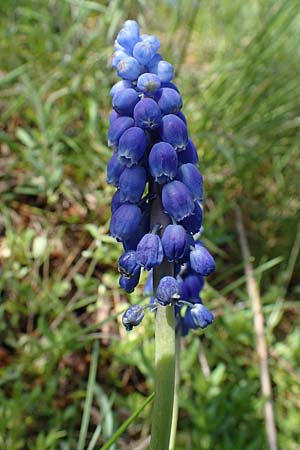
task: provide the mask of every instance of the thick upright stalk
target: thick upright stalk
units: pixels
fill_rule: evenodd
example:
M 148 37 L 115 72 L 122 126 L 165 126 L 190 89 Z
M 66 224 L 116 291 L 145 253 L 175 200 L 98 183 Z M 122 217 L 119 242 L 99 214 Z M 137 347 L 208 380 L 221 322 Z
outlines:
M 180 372 L 180 334 L 176 332 L 175 343 L 175 375 L 174 398 L 173 408 L 172 423 L 169 450 L 175 450 L 176 439 L 177 425 L 178 420 L 179 398 L 179 394 Z
M 169 446 L 172 421 L 174 395 L 175 373 L 175 315 L 173 306 L 158 306 L 156 313 L 155 328 L 155 392 L 152 421 L 151 440 L 151 450 L 168 450 Z M 169 222 L 169 217 L 163 213 L 161 202 L 161 198 L 159 186 L 154 182 L 153 191 L 156 195 L 152 208 L 151 219 L 151 225 L 153 226 L 158 223 L 164 228 Z M 165 260 L 162 264 L 153 270 L 153 278 L 154 291 L 155 293 L 159 282 L 162 277 L 168 275 L 173 275 L 173 265 Z

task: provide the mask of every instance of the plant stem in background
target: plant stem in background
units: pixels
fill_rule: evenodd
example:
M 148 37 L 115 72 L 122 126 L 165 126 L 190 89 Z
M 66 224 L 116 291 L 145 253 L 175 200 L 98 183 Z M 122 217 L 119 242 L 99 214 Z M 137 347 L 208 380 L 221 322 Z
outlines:
M 245 274 L 247 282 L 247 289 L 249 297 L 251 301 L 254 319 L 254 327 L 256 338 L 257 353 L 259 358 L 261 386 L 262 393 L 265 398 L 265 404 L 264 408 L 265 412 L 265 423 L 269 449 L 272 450 L 277 450 L 277 435 L 275 423 L 273 402 L 272 399 L 272 391 L 271 382 L 268 364 L 268 352 L 264 329 L 264 319 L 262 311 L 261 302 L 258 286 L 254 276 L 249 247 L 241 210 L 238 205 L 235 209 L 236 221 L 236 225 L 242 253 Z

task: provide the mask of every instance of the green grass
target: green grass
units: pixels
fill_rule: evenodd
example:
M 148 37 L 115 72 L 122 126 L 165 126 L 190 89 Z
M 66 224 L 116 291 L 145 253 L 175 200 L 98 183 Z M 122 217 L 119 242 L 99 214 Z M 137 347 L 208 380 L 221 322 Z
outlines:
M 129 297 L 119 290 L 116 263 L 121 247 L 107 236 L 112 190 L 105 182 L 105 168 L 111 152 L 106 145 L 110 103 L 109 90 L 116 78 L 109 64 L 115 33 L 127 17 L 136 17 L 146 33 L 157 33 L 162 43 L 162 52 L 177 68 L 176 80 L 182 93 L 190 133 L 197 146 L 205 182 L 205 242 L 217 258 L 217 272 L 210 278 L 203 298 L 216 314 L 215 324 L 203 334 L 191 334 L 183 343 L 178 441 L 176 449 L 223 450 L 262 450 L 266 448 L 255 341 L 234 215 L 234 207 L 238 204 L 242 209 L 265 314 L 280 447 L 286 450 L 298 450 L 300 441 L 299 424 L 300 363 L 299 340 L 299 246 L 300 97 L 299 66 L 300 11 L 297 0 L 232 1 L 228 0 L 159 2 L 130 1 L 36 0 L 2 0 L 0 7 L 0 428 L 0 448 L 7 450 L 76 450 L 87 394 L 91 413 L 88 424 L 87 412 L 83 424 L 86 449 L 99 449 L 127 418 L 143 405 L 153 388 L 153 318 L 148 314 L 143 325 L 127 336 L 118 318 L 128 302 L 142 301 L 142 288 Z M 148 406 L 113 446 L 115 450 L 128 449 L 148 435 L 150 424 L 150 410 Z M 98 339 L 100 344 L 96 379 L 88 390 L 88 378 L 92 349 Z M 198 361 L 204 350 L 210 371 L 206 376 Z

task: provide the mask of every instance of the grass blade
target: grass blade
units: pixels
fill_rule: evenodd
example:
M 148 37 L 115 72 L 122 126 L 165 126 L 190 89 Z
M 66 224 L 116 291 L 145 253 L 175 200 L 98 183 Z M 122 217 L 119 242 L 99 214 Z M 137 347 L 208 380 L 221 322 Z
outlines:
M 77 448 L 77 450 L 84 450 L 84 446 L 88 429 L 90 414 L 92 403 L 93 396 L 96 377 L 98 359 L 99 349 L 99 341 L 95 341 L 93 348 L 89 374 L 87 389 L 86 397 L 82 419 L 79 437 Z
M 152 393 L 141 406 L 141 407 L 136 410 L 119 428 L 104 445 L 105 446 L 102 446 L 100 450 L 108 450 L 117 440 L 125 431 L 136 418 L 153 399 L 154 397 L 154 393 Z

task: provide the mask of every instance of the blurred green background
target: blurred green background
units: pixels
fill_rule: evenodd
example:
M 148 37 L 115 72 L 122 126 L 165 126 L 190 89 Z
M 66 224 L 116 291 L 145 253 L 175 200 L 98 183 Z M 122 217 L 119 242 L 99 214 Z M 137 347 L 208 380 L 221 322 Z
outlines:
M 0 322 L 0 448 L 4 450 L 76 450 L 84 406 L 92 347 L 99 341 L 98 370 L 85 449 L 96 449 L 140 406 L 153 389 L 153 317 L 149 313 L 140 327 L 127 335 L 120 322 L 120 313 L 129 303 L 142 300 L 142 287 L 129 297 L 119 290 L 116 261 L 121 251 L 120 246 L 108 236 L 112 188 L 106 185 L 106 165 L 111 153 L 106 144 L 110 103 L 109 89 L 117 79 L 110 65 L 114 38 L 125 19 L 135 17 L 144 32 L 157 34 L 161 41 L 161 53 L 176 66 L 176 81 L 182 93 L 190 134 L 197 146 L 205 185 L 204 241 L 216 258 L 218 271 L 208 279 L 203 299 L 216 315 L 215 323 L 205 333 L 193 332 L 182 342 L 180 399 L 177 450 L 263 450 L 267 448 L 252 314 L 247 292 L 234 212 L 236 204 L 242 209 L 256 277 L 260 287 L 265 318 L 280 450 L 300 450 L 300 370 L 299 285 L 300 207 L 299 191 L 300 155 L 300 9 L 298 0 L 229 0 L 191 1 L 1 0 L 0 7 Z M 142 449 L 149 432 L 151 409 L 149 405 L 112 448 L 125 450 Z

